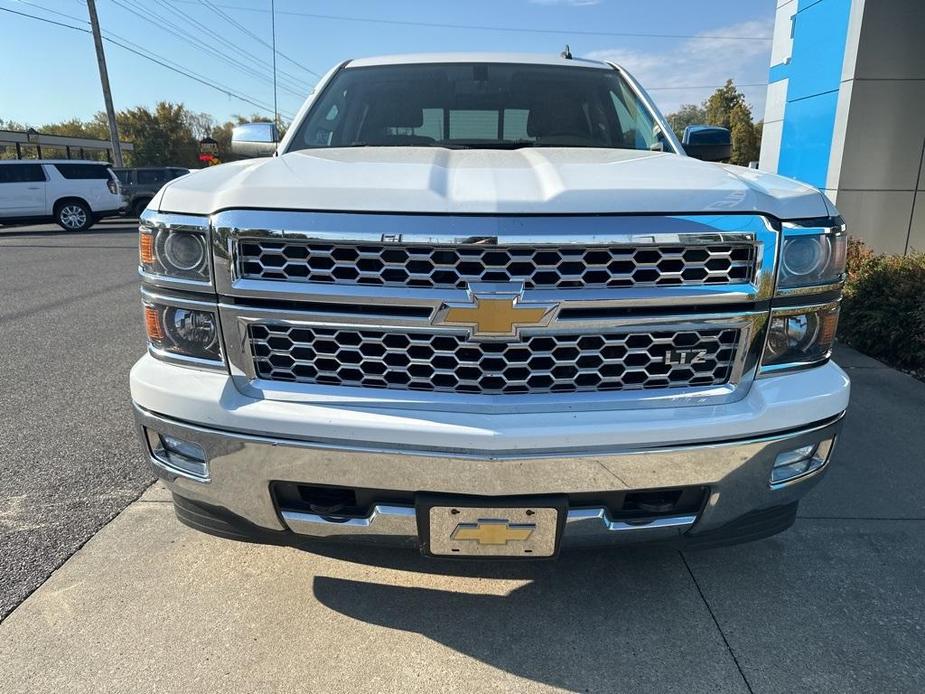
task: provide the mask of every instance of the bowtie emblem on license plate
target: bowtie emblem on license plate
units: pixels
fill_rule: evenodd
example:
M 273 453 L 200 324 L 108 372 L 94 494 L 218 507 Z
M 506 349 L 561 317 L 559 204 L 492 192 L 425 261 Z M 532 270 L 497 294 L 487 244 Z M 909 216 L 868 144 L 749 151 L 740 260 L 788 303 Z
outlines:
M 532 558 L 553 556 L 557 549 L 559 508 L 536 506 L 528 507 L 469 507 L 461 506 L 434 506 L 428 509 L 429 525 L 429 550 L 431 554 L 446 556 L 499 556 Z
M 536 525 L 523 523 L 514 524 L 507 520 L 499 519 L 481 519 L 471 523 L 458 523 L 450 538 L 459 541 L 473 541 L 481 545 L 503 545 L 516 541 L 522 542 L 527 540 L 535 530 Z

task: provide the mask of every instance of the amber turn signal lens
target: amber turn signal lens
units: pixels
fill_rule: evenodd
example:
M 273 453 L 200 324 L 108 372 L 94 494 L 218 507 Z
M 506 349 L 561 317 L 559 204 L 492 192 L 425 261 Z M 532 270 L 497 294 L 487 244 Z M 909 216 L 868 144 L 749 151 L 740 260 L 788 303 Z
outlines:
M 159 313 L 155 307 L 146 305 L 144 308 L 145 319 L 145 323 L 148 339 L 155 343 L 163 341 L 165 336 L 161 324 Z
M 839 311 L 833 311 L 824 313 L 820 316 L 820 323 L 818 341 L 823 344 L 831 347 L 834 341 L 837 329 L 839 315 Z
M 143 232 L 139 234 L 139 251 L 141 264 L 144 266 L 149 266 L 155 263 L 154 242 L 153 234 Z

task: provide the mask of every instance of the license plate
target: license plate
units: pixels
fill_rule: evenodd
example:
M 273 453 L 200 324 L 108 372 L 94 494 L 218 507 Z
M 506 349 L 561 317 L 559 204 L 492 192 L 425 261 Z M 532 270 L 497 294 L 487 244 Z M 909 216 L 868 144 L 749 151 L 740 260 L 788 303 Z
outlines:
M 429 531 L 429 553 L 436 556 L 499 557 L 550 557 L 556 553 L 560 509 L 548 507 L 479 507 L 461 506 L 432 506 L 428 509 Z

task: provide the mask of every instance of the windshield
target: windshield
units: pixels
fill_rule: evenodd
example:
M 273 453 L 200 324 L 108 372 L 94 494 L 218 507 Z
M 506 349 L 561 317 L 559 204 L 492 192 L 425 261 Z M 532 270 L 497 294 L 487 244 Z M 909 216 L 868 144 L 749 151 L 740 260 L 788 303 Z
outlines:
M 289 149 L 377 146 L 428 146 L 458 148 L 511 148 L 541 146 L 670 150 L 654 117 L 616 70 L 609 69 L 521 64 L 455 63 L 402 65 L 343 69 L 333 78 L 300 125 Z

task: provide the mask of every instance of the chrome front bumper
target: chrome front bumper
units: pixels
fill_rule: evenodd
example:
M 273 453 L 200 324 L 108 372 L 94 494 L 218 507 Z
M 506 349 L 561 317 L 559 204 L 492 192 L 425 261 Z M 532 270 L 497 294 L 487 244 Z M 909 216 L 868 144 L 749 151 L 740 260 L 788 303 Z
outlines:
M 771 466 L 779 453 L 835 438 L 841 426 L 841 416 L 796 430 L 750 439 L 655 448 L 618 449 L 569 455 L 560 452 L 526 457 L 505 453 L 441 456 L 432 452 L 286 439 L 217 430 L 178 421 L 135 406 L 136 422 L 149 459 L 159 477 L 177 497 L 225 512 L 267 533 L 287 533 L 306 538 L 336 538 L 416 544 L 418 532 L 414 506 L 375 504 L 367 517 L 343 520 L 276 506 L 270 488 L 274 480 L 324 486 L 501 497 L 523 495 L 599 493 L 697 486 L 709 488 L 705 505 L 697 515 L 670 515 L 648 520 L 613 519 L 605 507 L 569 508 L 562 546 L 604 545 L 710 536 L 749 514 L 790 506 L 814 486 L 828 468 L 828 459 L 819 470 L 781 486 L 769 484 Z M 156 457 L 148 443 L 147 431 L 165 434 L 198 444 L 205 452 L 209 468 L 208 480 L 188 475 Z

